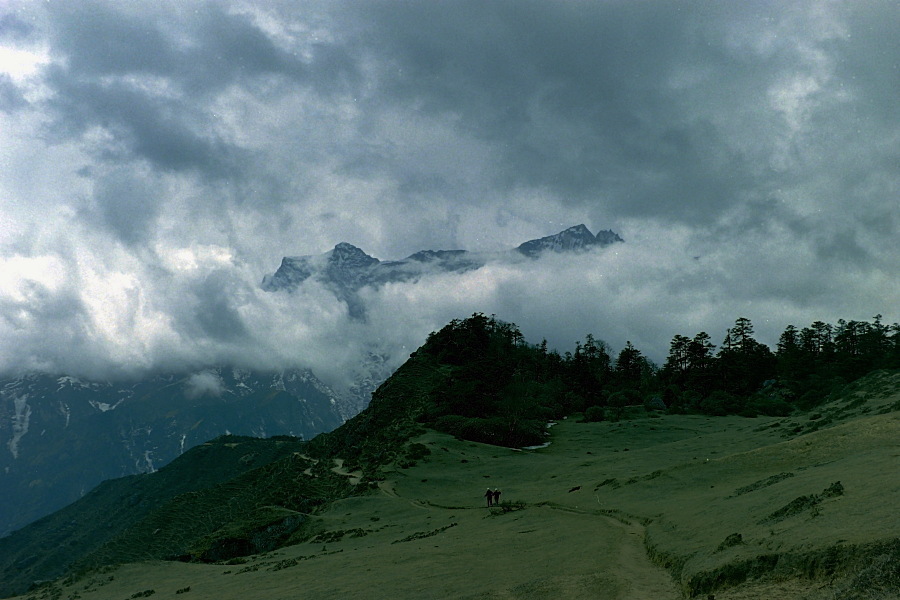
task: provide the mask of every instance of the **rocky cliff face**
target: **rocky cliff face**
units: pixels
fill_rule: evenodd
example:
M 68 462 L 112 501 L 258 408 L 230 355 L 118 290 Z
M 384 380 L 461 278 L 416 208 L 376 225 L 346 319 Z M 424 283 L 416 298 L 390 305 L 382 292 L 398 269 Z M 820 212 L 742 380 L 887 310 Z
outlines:
M 395 282 L 415 281 L 429 273 L 438 272 L 459 272 L 482 267 L 484 262 L 464 251 L 424 251 L 418 252 L 405 259 L 396 261 L 382 261 L 367 254 L 362 250 L 348 243 L 339 243 L 333 250 L 317 256 L 285 257 L 279 269 L 272 275 L 263 278 L 262 289 L 270 292 L 293 291 L 306 280 L 312 277 L 321 282 L 342 302 L 347 305 L 352 318 L 365 320 L 365 307 L 357 292 L 365 286 L 378 286 Z

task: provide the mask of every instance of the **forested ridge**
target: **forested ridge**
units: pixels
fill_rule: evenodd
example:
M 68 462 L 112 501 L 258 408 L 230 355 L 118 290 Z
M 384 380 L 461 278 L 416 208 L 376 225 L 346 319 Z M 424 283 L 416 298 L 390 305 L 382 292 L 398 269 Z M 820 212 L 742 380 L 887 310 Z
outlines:
M 900 325 L 886 326 L 878 314 L 871 322 L 839 320 L 835 325 L 817 321 L 801 329 L 791 325 L 784 330 L 774 350 L 756 340 L 750 319 L 739 317 L 718 346 L 705 331 L 691 337 L 676 335 L 671 341 L 669 355 L 661 367 L 649 360 L 630 342 L 616 354 L 607 344 L 590 334 L 564 354 L 548 349 L 546 340 L 537 345 L 526 342 L 517 326 L 479 313 L 465 320 L 455 320 L 431 335 L 413 359 L 432 361 L 447 374 L 433 390 L 419 421 L 440 430 L 472 440 L 514 446 L 540 443 L 546 421 L 579 412 L 588 421 L 620 418 L 627 406 L 644 406 L 649 410 L 716 415 L 786 415 L 796 409 L 807 410 L 826 400 L 830 393 L 873 370 L 900 368 Z

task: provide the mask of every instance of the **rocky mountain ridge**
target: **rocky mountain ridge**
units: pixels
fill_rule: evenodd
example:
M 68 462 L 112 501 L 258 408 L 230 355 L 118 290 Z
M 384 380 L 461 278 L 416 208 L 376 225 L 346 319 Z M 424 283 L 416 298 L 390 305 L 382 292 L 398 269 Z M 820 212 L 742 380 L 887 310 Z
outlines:
M 309 278 L 314 278 L 325 284 L 341 301 L 346 302 L 352 317 L 365 319 L 365 307 L 356 292 L 367 285 L 376 287 L 389 283 L 416 281 L 432 273 L 458 273 L 480 269 L 491 261 L 512 261 L 523 256 L 535 259 L 547 252 L 582 252 L 624 241 L 619 235 L 609 230 L 599 232 L 595 237 L 585 225 L 579 224 L 553 235 L 527 241 L 511 251 L 497 253 L 475 252 L 464 250 L 422 250 L 400 260 L 381 261 L 355 246 L 346 242 L 339 243 L 332 250 L 319 255 L 286 256 L 275 273 L 264 277 L 261 284 L 263 289 L 270 292 L 293 291 Z
M 615 243 L 624 241 L 619 235 L 610 230 L 603 230 L 594 235 L 585 225 L 581 224 L 567 229 L 557 234 L 526 242 L 517 247 L 516 251 L 535 259 L 545 252 L 575 252 L 586 251 L 596 247 L 604 247 Z

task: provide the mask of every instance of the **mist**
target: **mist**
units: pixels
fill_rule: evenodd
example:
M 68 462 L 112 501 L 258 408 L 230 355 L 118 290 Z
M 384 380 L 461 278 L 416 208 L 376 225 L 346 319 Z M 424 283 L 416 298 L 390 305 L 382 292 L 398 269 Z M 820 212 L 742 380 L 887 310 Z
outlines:
M 445 322 L 480 311 L 517 324 L 534 344 L 544 338 L 563 353 L 589 332 L 618 349 L 629 340 L 655 362 L 664 360 L 672 335 L 707 331 L 718 344 L 738 316 L 752 319 L 758 340 L 773 347 L 784 326 L 841 319 L 897 321 L 900 295 L 898 128 L 896 2 L 816 2 L 735 4 L 490 2 L 116 2 L 40 3 L 13 0 L 0 6 L 0 372 L 44 371 L 94 378 L 131 378 L 158 371 L 198 372 L 221 363 L 263 369 L 303 365 L 338 386 L 369 352 L 385 355 L 394 367 Z M 310 279 L 292 293 L 263 291 L 259 283 L 288 255 L 316 255 L 346 241 L 383 260 L 402 258 L 424 248 L 498 252 L 578 224 L 617 231 L 627 242 L 598 252 L 517 262 L 497 261 L 465 274 L 429 274 L 418 281 L 361 290 L 368 318 L 356 320 L 325 286 Z

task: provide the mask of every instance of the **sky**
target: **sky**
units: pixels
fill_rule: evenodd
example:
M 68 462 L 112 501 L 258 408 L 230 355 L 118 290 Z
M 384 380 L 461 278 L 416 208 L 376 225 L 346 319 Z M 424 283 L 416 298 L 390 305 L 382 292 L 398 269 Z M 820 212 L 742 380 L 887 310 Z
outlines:
M 338 0 L 59 2 L 0 0 L 0 373 L 40 370 L 89 377 L 133 377 L 156 369 L 195 368 L 222 362 L 260 368 L 305 365 L 335 383 L 367 352 L 381 352 L 397 365 L 435 329 L 477 311 L 517 323 L 532 343 L 545 338 L 563 352 L 589 332 L 618 350 L 628 341 L 661 363 L 673 336 L 707 331 L 718 344 L 738 316 L 752 319 L 758 340 L 773 347 L 786 325 L 839 320 L 900 319 L 900 102 L 900 4 L 894 1 L 686 2 L 479 0 L 430 1 Z M 384 261 L 425 249 L 504 250 L 580 223 L 617 232 L 626 243 L 579 256 L 558 256 L 362 291 L 369 307 L 366 321 L 355 320 L 324 286 L 310 282 L 291 294 L 264 292 L 259 283 L 288 256 L 320 254 L 345 241 Z

